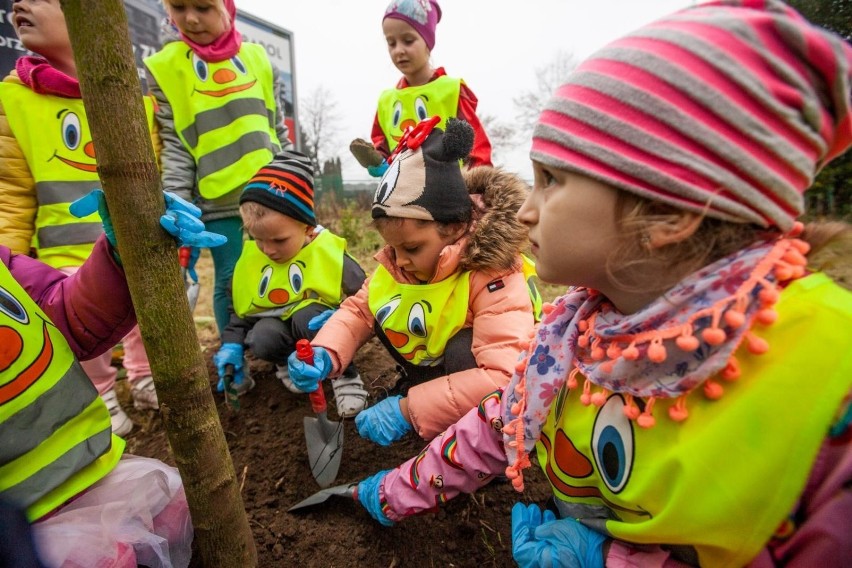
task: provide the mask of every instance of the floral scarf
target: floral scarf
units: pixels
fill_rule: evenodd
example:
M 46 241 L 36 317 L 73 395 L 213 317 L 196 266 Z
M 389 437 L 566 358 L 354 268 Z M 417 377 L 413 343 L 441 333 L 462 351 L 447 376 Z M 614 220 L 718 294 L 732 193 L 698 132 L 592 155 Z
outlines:
M 803 275 L 808 245 L 800 240 L 785 238 L 749 246 L 692 274 L 661 297 L 634 314 L 620 314 L 604 295 L 588 288 L 572 288 L 549 308 L 504 394 L 504 438 L 510 465 L 506 473 L 519 491 L 523 488 L 522 468 L 530 466 L 528 456 L 538 439 L 554 399 L 564 385 L 577 389 L 577 374 L 585 376 L 581 403 L 603 405 L 609 392 L 623 393 L 628 403 L 625 413 L 642 427 L 654 426 L 653 405 L 656 398 L 679 399 L 668 414 L 675 421 L 687 419 L 686 396 L 700 386 L 708 398 L 721 397 L 724 388 L 712 378 L 719 373 L 727 380 L 735 380 L 740 374 L 733 354 L 744 340 L 752 353 L 766 352 L 767 344 L 749 331 L 755 322 L 770 324 L 776 319 L 772 306 L 778 299 L 780 284 Z M 645 410 L 641 412 L 633 397 L 643 398 Z

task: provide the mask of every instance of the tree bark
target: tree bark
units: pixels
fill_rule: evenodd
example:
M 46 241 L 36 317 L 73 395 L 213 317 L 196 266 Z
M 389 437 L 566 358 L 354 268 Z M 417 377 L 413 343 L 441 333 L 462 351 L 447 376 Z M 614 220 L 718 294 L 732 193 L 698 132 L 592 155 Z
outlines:
M 255 567 L 257 555 L 232 462 L 211 391 L 206 364 L 201 351 L 180 275 L 175 243 L 158 225 L 164 209 L 160 178 L 149 135 L 130 40 L 126 13 L 121 0 L 61 0 L 75 57 L 78 75 L 97 157 L 98 170 L 115 229 L 119 252 L 123 263 L 147 354 L 150 361 L 164 424 L 175 460 L 183 480 L 195 530 L 196 548 L 205 567 Z

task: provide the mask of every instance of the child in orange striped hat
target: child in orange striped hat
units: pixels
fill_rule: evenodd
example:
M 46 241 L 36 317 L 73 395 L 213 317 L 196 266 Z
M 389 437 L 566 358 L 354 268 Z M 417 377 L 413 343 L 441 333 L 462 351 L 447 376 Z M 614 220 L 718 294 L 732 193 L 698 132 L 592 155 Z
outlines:
M 809 252 L 828 235 L 850 235 L 844 224 L 802 227 L 796 220 L 804 211 L 803 194 L 822 167 L 852 144 L 850 101 L 852 46 L 773 0 L 720 0 L 684 9 L 613 42 L 579 66 L 543 110 L 531 144 L 536 184 L 517 216 L 528 227 L 540 278 L 571 287 L 547 311 L 505 391 L 494 393 L 409 462 L 360 482 L 357 497 L 373 517 L 386 525 L 477 488 L 503 472 L 520 492 L 533 450 L 554 493 L 548 510 L 520 503 L 512 510 L 514 559 L 522 566 L 648 566 L 839 565 L 852 556 L 848 519 L 852 517 L 852 414 L 850 410 L 852 294 L 809 266 Z
M 289 390 L 298 393 L 287 372 L 287 359 L 299 339 L 312 339 L 319 329 L 320 316 L 337 308 L 342 299 L 357 292 L 365 280 L 365 274 L 359 265 L 346 251 L 346 240 L 317 225 L 314 209 L 313 173 L 309 158 L 295 151 L 283 150 L 250 179 L 240 197 L 240 211 L 244 228 L 251 238 L 243 243 L 242 252 L 236 264 L 232 284 L 233 309 L 229 323 L 222 333 L 222 346 L 214 357 L 220 377 L 218 391 L 224 390 L 225 365 L 234 365 L 235 385 L 239 395 L 255 386 L 244 365 L 244 348 L 249 347 L 256 357 L 276 364 L 278 377 Z M 338 413 L 345 417 L 353 416 L 366 406 L 367 393 L 356 367 L 351 364 L 333 384 Z

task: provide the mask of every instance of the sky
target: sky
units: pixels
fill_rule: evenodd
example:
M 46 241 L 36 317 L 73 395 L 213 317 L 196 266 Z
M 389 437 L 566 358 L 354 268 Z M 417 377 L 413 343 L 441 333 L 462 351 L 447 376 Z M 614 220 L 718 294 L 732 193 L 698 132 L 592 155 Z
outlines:
M 581 60 L 609 42 L 650 21 L 691 4 L 691 0 L 462 0 L 441 0 L 442 18 L 437 27 L 435 47 L 432 52 L 432 65 L 445 67 L 448 75 L 463 78 L 479 99 L 478 116 L 491 115 L 501 121 L 513 123 L 518 113 L 513 99 L 528 91 L 535 91 L 537 85 L 535 71 L 553 62 L 561 51 Z M 348 151 L 349 141 L 358 137 L 368 139 L 380 92 L 395 85 L 401 75 L 390 61 L 380 23 L 389 0 L 236 0 L 237 8 L 292 32 L 294 42 L 296 97 L 302 100 L 320 87 L 329 92 L 336 106 L 335 149 L 328 157 L 340 156 L 345 181 L 363 181 L 369 178 Z M 499 155 L 496 163 L 531 180 L 532 172 L 528 157 L 531 133 L 524 133 L 510 150 Z

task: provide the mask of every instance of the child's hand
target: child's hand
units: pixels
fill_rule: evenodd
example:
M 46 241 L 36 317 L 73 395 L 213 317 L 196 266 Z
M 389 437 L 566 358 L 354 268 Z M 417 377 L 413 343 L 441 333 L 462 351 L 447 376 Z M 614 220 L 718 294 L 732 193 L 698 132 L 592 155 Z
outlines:
M 307 363 L 299 359 L 295 351 L 288 357 L 288 368 L 290 379 L 297 388 L 303 392 L 310 393 L 317 390 L 319 382 L 326 378 L 332 370 L 333 364 L 329 353 L 323 347 L 313 347 L 313 365 Z
M 389 519 L 383 512 L 380 500 L 379 489 L 385 477 L 390 470 L 384 470 L 360 482 L 355 493 L 354 497 L 367 511 L 375 520 L 385 526 L 393 526 L 394 522 Z
M 234 366 L 234 383 L 241 384 L 244 379 L 244 372 L 243 368 L 244 362 L 244 349 L 242 345 L 237 343 L 224 343 L 219 350 L 214 356 L 213 360 L 217 367 L 217 371 L 219 376 L 219 381 L 217 385 L 217 392 L 223 392 L 225 387 L 224 384 L 224 377 L 226 373 L 225 367 L 229 364 Z
M 557 520 L 552 511 L 545 510 L 543 516 L 537 504 L 526 505 L 517 502 L 512 510 L 512 527 L 513 557 L 521 568 L 530 568 L 542 566 L 564 566 L 570 568 L 603 568 L 603 543 L 607 540 L 605 536 L 570 518 Z
M 360 435 L 382 446 L 388 446 L 395 441 L 401 438 L 412 429 L 411 424 L 404 418 L 400 406 L 401 396 L 397 395 L 383 400 L 377 404 L 358 413 L 355 419 L 355 424 Z
M 115 235 L 113 226 L 106 202 L 105 195 L 101 189 L 93 189 L 91 192 L 71 203 L 69 207 L 69 212 L 77 218 L 83 218 L 96 212 L 99 213 L 106 237 L 113 249 L 117 248 Z
M 368 168 L 379 166 L 384 160 L 383 156 L 375 148 L 372 143 L 360 138 L 355 138 L 350 144 L 350 151 L 362 167 Z M 384 167 L 387 167 L 386 162 Z
M 166 204 L 165 214 L 160 219 L 160 224 L 167 232 L 177 240 L 178 246 L 184 246 L 210 248 L 224 244 L 228 240 L 225 236 L 206 231 L 204 224 L 200 219 L 201 211 L 198 207 L 169 192 L 163 192 Z

